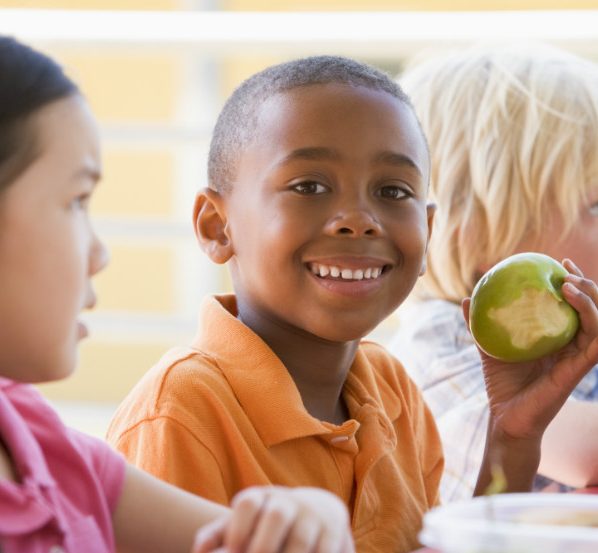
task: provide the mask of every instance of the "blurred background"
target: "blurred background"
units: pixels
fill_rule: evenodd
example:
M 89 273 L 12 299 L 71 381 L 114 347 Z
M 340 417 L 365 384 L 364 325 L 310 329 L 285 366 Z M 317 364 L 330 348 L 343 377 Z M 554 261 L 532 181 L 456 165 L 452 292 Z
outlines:
M 97 229 L 111 251 L 111 265 L 95 279 L 99 302 L 95 311 L 86 315 L 92 335 L 82 344 L 78 371 L 68 380 L 39 387 L 70 424 L 102 437 L 114 408 L 138 379 L 172 346 L 189 342 L 195 331 L 198 305 L 204 294 L 231 291 L 226 268 L 212 265 L 197 247 L 190 218 L 196 190 L 206 185 L 206 158 L 211 130 L 221 105 L 236 85 L 252 73 L 274 63 L 309 54 L 345 54 L 377 66 L 395 76 L 418 56 L 481 41 L 509 41 L 536 40 L 552 43 L 591 58 L 598 58 L 598 5 L 598 0 L 450 0 L 294 0 L 56 0 L 14 1 L 0 0 L 0 33 L 17 37 L 55 56 L 81 86 L 100 122 L 104 149 L 104 177 L 91 206 Z M 383 342 L 398 322 L 392 316 L 372 336 Z

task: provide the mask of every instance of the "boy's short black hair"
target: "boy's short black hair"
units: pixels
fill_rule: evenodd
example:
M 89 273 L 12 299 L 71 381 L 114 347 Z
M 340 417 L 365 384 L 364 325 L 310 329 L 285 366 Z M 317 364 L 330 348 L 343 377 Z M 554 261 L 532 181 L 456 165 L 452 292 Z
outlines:
M 313 56 L 287 62 L 270 67 L 248 78 L 235 90 L 225 104 L 217 120 L 211 141 L 208 162 L 208 178 L 210 187 L 219 191 L 229 190 L 235 177 L 236 167 L 240 154 L 250 141 L 255 132 L 261 104 L 274 95 L 297 88 L 317 84 L 337 83 L 363 87 L 386 92 L 410 106 L 410 100 L 400 87 L 389 75 L 374 67 L 348 58 L 336 56 Z

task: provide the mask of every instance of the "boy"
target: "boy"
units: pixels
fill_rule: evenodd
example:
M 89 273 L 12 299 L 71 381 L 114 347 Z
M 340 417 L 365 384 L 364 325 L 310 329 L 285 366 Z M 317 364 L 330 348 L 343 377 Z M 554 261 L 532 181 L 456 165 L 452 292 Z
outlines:
M 203 249 L 215 263 L 229 263 L 236 295 L 208 298 L 201 307 L 200 329 L 191 347 L 171 351 L 147 374 L 120 407 L 109 430 L 109 440 L 132 461 L 169 482 L 226 504 L 234 492 L 251 484 L 316 485 L 335 492 L 350 506 L 357 551 L 406 552 L 415 548 L 423 513 L 438 502 L 438 487 L 443 465 L 440 443 L 432 416 L 400 364 L 377 345 L 359 341 L 406 298 L 425 267 L 424 258 L 435 208 L 426 202 L 429 163 L 426 143 L 407 97 L 385 74 L 349 59 L 321 56 L 294 61 L 264 70 L 241 85 L 225 105 L 214 130 L 209 162 L 209 188 L 198 194 L 194 212 L 196 233 Z M 598 359 L 598 312 L 584 280 L 581 293 L 566 295 L 586 323 L 577 354 L 553 367 L 551 378 L 523 365 L 517 375 L 531 374 L 527 391 L 515 387 L 519 377 L 496 363 L 487 366 L 489 380 L 500 384 L 494 390 L 496 418 L 489 428 L 488 455 L 479 479 L 480 490 L 490 482 L 490 457 L 501 463 L 511 490 L 529 489 L 537 466 L 537 451 L 545 424 L 591 364 L 584 357 Z

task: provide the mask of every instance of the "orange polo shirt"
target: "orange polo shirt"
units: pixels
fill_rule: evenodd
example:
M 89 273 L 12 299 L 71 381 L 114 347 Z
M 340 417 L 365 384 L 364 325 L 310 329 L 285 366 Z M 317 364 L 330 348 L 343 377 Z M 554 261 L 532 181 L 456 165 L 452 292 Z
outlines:
M 360 345 L 342 392 L 351 418 L 339 426 L 313 418 L 304 407 L 297 387 L 282 363 L 263 340 L 236 318 L 236 301 L 233 295 L 205 299 L 200 310 L 200 330 L 191 347 L 172 349 L 138 383 L 118 409 L 108 431 L 108 440 L 137 466 L 173 484 L 225 505 L 241 489 L 254 485 L 317 486 L 339 495 L 350 507 L 357 550 L 362 553 L 401 553 L 418 547 L 417 536 L 424 512 L 438 502 L 438 487 L 443 465 L 441 447 L 435 424 L 419 392 L 398 361 L 378 345 L 366 342 Z

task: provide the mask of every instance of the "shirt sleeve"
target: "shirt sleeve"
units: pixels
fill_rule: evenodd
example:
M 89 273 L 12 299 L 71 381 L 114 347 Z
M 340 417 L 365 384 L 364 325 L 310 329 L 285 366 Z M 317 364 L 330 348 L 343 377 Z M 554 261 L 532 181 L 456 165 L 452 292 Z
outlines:
M 111 439 L 114 446 L 135 466 L 167 482 L 190 492 L 221 504 L 228 505 L 232 495 L 226 488 L 218 462 L 208 448 L 187 428 L 177 420 L 165 415 L 140 422 L 122 434 Z
M 111 448 L 108 444 L 97 438 L 88 435 L 73 429 L 69 429 L 72 441 L 92 467 L 104 491 L 107 503 L 111 513 L 114 513 L 123 489 L 125 476 L 126 462 L 123 456 Z

